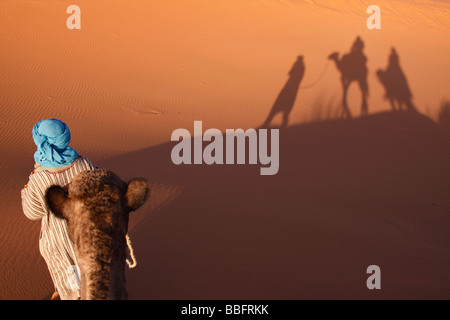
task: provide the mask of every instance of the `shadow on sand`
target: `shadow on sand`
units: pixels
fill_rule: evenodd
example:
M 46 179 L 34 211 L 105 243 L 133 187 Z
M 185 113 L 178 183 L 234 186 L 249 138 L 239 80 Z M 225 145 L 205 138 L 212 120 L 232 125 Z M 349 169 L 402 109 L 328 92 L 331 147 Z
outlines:
M 405 110 L 414 111 L 415 108 L 412 102 L 412 93 L 409 87 L 407 79 L 399 63 L 399 57 L 395 48 L 392 48 L 387 67 L 385 70 L 378 69 L 376 73 L 379 80 L 385 89 L 385 99 L 389 100 L 391 105 L 392 111 L 400 111 Z
M 263 128 L 268 128 L 270 124 L 276 115 L 280 113 L 282 114 L 282 123 L 281 127 L 287 127 L 289 120 L 289 116 L 294 106 L 298 93 L 299 87 L 304 75 L 305 69 L 305 65 L 303 60 L 303 56 L 299 55 L 288 73 L 289 77 L 286 83 L 280 92 L 275 101 L 269 114 L 264 122 L 261 126 Z
M 367 65 L 367 58 L 363 51 L 365 45 L 361 38 L 357 37 L 352 46 L 349 53 L 344 54 L 340 58 L 338 52 L 333 52 L 328 58 L 334 61 L 338 70 L 341 75 L 341 80 L 343 92 L 342 97 L 342 117 L 349 119 L 353 117 L 348 106 L 347 95 L 349 87 L 353 82 L 357 82 L 360 88 L 362 100 L 361 103 L 361 116 L 365 116 L 369 113 L 367 100 L 369 93 L 369 89 L 367 81 L 368 70 Z
M 262 127 L 268 127 L 277 113 L 283 113 L 283 123 L 280 132 L 280 170 L 275 176 L 260 176 L 260 165 L 174 165 L 171 160 L 171 151 L 175 143 L 169 143 L 106 160 L 97 164 L 116 172 L 124 179 L 139 176 L 145 177 L 153 184 L 149 203 L 139 214 L 131 215 L 131 234 L 139 266 L 127 274 L 130 299 L 450 299 L 450 241 L 448 235 L 450 222 L 450 103 L 443 103 L 437 124 L 416 111 L 412 103 L 412 94 L 400 65 L 398 53 L 392 48 L 387 68 L 377 72 L 393 111 L 405 109 L 405 112 L 388 112 L 369 115 L 367 101 L 368 92 L 366 58 L 363 52 L 364 44 L 358 36 L 349 53 L 339 56 L 338 52 L 330 55 L 340 72 L 343 91 L 341 120 L 320 121 L 288 127 L 289 115 L 294 105 L 305 70 L 303 57 L 299 56 L 291 68 L 288 79 L 275 101 Z M 352 118 L 347 103 L 347 89 L 356 80 L 361 90 L 361 118 Z M 381 267 L 382 290 L 368 290 L 366 270 L 371 264 Z M 319 112 L 324 106 L 319 102 L 313 109 Z
M 273 176 L 259 176 L 259 165 L 173 165 L 170 156 L 173 142 L 103 161 L 100 166 L 113 170 L 124 179 L 142 175 L 160 187 L 154 187 L 152 195 L 171 192 L 169 187 L 162 191 L 163 186 L 177 186 L 181 191 L 163 206 L 144 212 L 148 215 L 130 232 L 138 262 L 137 268 L 126 273 L 130 299 L 333 299 L 450 298 L 450 241 L 448 237 L 450 226 L 450 133 L 422 114 L 407 112 L 388 112 L 350 120 L 332 120 L 289 127 L 280 132 L 280 172 Z M 366 268 L 373 264 L 381 267 L 382 290 L 368 290 Z

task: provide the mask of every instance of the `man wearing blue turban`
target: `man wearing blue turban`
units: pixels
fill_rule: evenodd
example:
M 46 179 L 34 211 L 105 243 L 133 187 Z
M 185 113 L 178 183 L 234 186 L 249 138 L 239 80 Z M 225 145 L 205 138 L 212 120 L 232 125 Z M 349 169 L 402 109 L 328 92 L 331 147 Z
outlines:
M 32 133 L 34 141 L 37 146 L 37 150 L 34 155 L 35 162 L 46 168 L 51 167 L 59 167 L 72 164 L 78 155 L 78 152 L 74 149 L 68 146 L 71 138 L 69 129 L 65 123 L 56 119 L 49 119 L 47 120 L 42 120 L 35 124 Z
M 54 297 L 58 295 L 63 300 L 80 298 L 80 275 L 74 246 L 68 235 L 67 224 L 66 220 L 58 218 L 50 212 L 45 200 L 45 192 L 51 185 L 67 186 L 78 173 L 87 170 L 93 170 L 97 168 L 86 158 L 78 155 L 77 151 L 69 146 L 71 136 L 68 126 L 60 120 L 54 119 L 47 119 L 36 123 L 32 131 L 32 136 L 38 150 L 34 153 L 35 168 L 29 178 L 28 184 L 21 191 L 23 212 L 30 220 L 41 220 L 41 229 L 39 241 L 40 252 L 47 264 L 55 289 Z

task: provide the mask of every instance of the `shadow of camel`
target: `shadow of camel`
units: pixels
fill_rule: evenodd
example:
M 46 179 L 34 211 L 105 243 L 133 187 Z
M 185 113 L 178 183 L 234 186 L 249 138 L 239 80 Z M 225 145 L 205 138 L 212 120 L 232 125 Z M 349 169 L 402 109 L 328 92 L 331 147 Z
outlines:
M 352 46 L 350 53 L 344 54 L 340 59 L 338 52 L 331 53 L 328 58 L 334 61 L 338 70 L 341 74 L 341 81 L 343 89 L 342 102 L 342 118 L 352 118 L 351 113 L 348 107 L 347 96 L 348 89 L 352 82 L 354 81 L 358 82 L 361 92 L 362 97 L 361 110 L 361 115 L 363 116 L 368 115 L 368 110 L 367 99 L 369 92 L 367 81 L 368 70 L 366 65 L 367 59 L 363 52 L 364 44 L 360 37 L 357 37 Z
M 290 113 L 295 103 L 300 84 L 302 80 L 305 71 L 305 67 L 303 58 L 300 54 L 288 74 L 289 78 L 284 87 L 283 87 L 274 103 L 270 112 L 268 116 L 264 122 L 261 126 L 263 128 L 268 128 L 273 119 L 278 113 L 282 113 L 283 118 L 282 123 L 282 127 L 287 127 Z
M 412 94 L 407 81 L 406 77 L 403 72 L 400 66 L 399 61 L 399 57 L 395 49 L 396 48 L 391 48 L 391 53 L 389 57 L 389 62 L 386 70 L 379 69 L 376 73 L 379 80 L 385 89 L 385 98 L 389 100 L 391 105 L 392 111 L 396 111 L 395 102 L 397 102 L 398 107 L 398 111 L 401 111 L 404 104 L 406 110 L 413 111 L 416 109 L 412 102 Z
M 450 298 L 450 243 L 447 238 L 450 225 L 450 166 L 450 133 L 442 134 L 440 126 L 419 113 L 387 112 L 348 120 L 331 120 L 287 127 L 280 136 L 280 170 L 276 176 L 259 175 L 260 165 L 174 165 L 171 160 L 171 150 L 176 143 L 168 143 L 101 161 L 98 165 L 111 170 L 124 177 L 142 176 L 159 185 L 178 186 L 181 191 L 159 210 L 153 211 L 130 233 L 138 263 L 138 267 L 126 273 L 130 299 L 375 299 L 397 299 Z M 366 269 L 371 263 L 381 267 L 383 283 L 390 284 L 375 292 L 366 288 Z M 152 189 L 152 195 L 161 192 Z

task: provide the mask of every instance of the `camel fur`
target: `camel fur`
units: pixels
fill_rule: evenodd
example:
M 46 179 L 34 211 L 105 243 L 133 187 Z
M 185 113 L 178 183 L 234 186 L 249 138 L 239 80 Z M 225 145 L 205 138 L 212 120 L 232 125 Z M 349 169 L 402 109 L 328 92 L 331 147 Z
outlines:
M 129 213 L 143 205 L 147 198 L 149 190 L 147 182 L 143 179 L 132 179 L 128 184 L 124 182 L 115 174 L 107 170 L 88 170 L 77 175 L 69 185 L 67 191 L 59 186 L 52 186 L 47 190 L 46 195 L 47 204 L 52 212 L 58 217 L 67 220 L 69 236 L 74 245 L 81 276 L 81 299 L 127 299 L 128 295 L 125 282 L 126 236 L 128 229 Z

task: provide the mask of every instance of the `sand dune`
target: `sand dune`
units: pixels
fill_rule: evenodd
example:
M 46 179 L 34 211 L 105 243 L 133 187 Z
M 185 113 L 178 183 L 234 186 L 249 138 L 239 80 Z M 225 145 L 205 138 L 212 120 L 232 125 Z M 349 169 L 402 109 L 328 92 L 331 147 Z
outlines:
M 32 169 L 34 148 L 30 130 L 36 121 L 52 117 L 63 119 L 72 129 L 72 146 L 101 166 L 113 169 L 124 178 L 144 175 L 155 188 L 150 202 L 133 217 L 131 233 L 140 265 L 128 273 L 130 298 L 386 298 L 449 297 L 448 266 L 449 169 L 448 134 L 438 117 L 443 101 L 449 101 L 450 48 L 449 41 L 450 5 L 448 1 L 376 1 L 382 11 L 382 30 L 366 29 L 367 9 L 371 1 L 273 0 L 183 0 L 77 1 L 82 11 L 82 30 L 69 31 L 66 27 L 68 1 L 37 1 L 7 0 L 0 3 L 0 72 L 1 138 L 0 185 L 2 206 L 0 220 L 0 299 L 42 299 L 52 292 L 52 284 L 37 245 L 39 223 L 28 221 L 21 212 L 20 191 Z M 304 56 L 305 72 L 289 120 L 289 127 L 282 130 L 280 173 L 273 177 L 260 177 L 255 166 L 175 167 L 170 163 L 170 135 L 177 127 L 192 130 L 193 120 L 202 120 L 206 128 L 255 128 L 262 124 L 287 80 L 298 55 Z M 348 103 L 354 119 L 342 121 L 340 72 L 328 57 L 331 52 L 347 53 L 358 35 L 364 42 L 364 53 L 368 59 L 369 117 L 360 120 L 360 91 L 355 83 L 349 88 Z M 398 51 L 399 61 L 412 93 L 417 112 L 393 114 L 375 70 L 387 68 L 392 46 Z M 375 260 L 383 267 L 383 290 L 375 295 L 360 285 L 367 277 L 360 269 Z M 272 125 L 282 123 L 278 115 Z
M 176 166 L 164 160 L 170 152 L 173 142 L 107 160 L 104 165 L 125 176 L 136 174 L 151 176 L 154 180 L 182 186 L 182 191 L 164 207 L 134 229 L 132 233 L 141 268 L 128 272 L 132 299 L 285 299 L 432 298 L 448 297 L 449 287 L 446 272 L 450 266 L 449 243 L 446 234 L 450 225 L 448 191 L 450 187 L 448 162 L 450 151 L 439 147 L 449 142 L 449 131 L 417 113 L 384 113 L 350 121 L 334 120 L 290 127 L 284 131 L 280 145 L 292 147 L 281 149 L 281 169 L 278 175 L 271 177 L 258 176 L 258 167 L 252 165 L 230 166 Z M 385 286 L 379 295 L 363 287 L 366 266 L 377 263 L 382 267 Z M 134 168 L 125 168 L 119 163 L 134 162 Z

